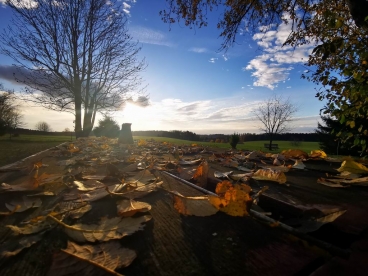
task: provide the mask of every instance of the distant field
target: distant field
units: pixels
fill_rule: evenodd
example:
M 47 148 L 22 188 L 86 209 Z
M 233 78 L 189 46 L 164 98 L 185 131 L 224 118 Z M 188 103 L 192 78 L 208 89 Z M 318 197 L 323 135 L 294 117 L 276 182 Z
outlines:
M 195 144 L 202 145 L 208 147 L 227 149 L 231 149 L 229 143 L 213 143 L 207 142 L 189 141 L 170 138 L 162 137 L 133 136 L 134 139 L 153 139 L 157 141 L 170 143 L 178 145 L 188 145 Z M 290 141 L 275 141 L 274 144 L 278 144 L 279 149 L 271 152 L 281 152 L 282 150 L 293 149 L 300 149 L 308 153 L 312 150 L 319 149 L 319 142 L 300 142 L 299 146 L 292 145 Z M 242 150 L 261 150 L 265 152 L 269 152 L 269 150 L 265 149 L 264 146 L 265 143 L 268 143 L 268 141 L 251 141 L 249 142 L 245 142 L 242 144 L 238 144 L 237 149 Z
M 55 146 L 67 141 L 70 141 L 70 136 L 50 136 L 28 135 L 20 135 L 20 137 L 13 137 L 11 141 L 6 134 L 5 136 L 0 137 L 0 166 L 3 166 L 12 163 L 39 152 Z
M 55 136 L 23 135 L 11 139 L 10 141 L 7 135 L 0 137 L 0 167 L 17 161 L 41 151 L 58 145 L 71 139 L 71 136 Z M 196 144 L 208 147 L 223 149 L 230 149 L 229 143 L 213 143 L 207 142 L 189 141 L 170 138 L 160 137 L 134 136 L 134 139 L 153 139 L 160 142 L 166 142 L 177 145 L 187 145 Z M 312 150 L 319 149 L 319 146 L 317 142 L 301 142 L 299 146 L 294 146 L 288 141 L 277 141 L 273 143 L 279 144 L 279 149 L 272 152 L 279 152 L 286 149 L 300 149 L 305 151 L 308 153 Z M 252 141 L 237 145 L 237 149 L 242 150 L 261 150 L 267 152 L 269 151 L 263 147 L 267 141 Z

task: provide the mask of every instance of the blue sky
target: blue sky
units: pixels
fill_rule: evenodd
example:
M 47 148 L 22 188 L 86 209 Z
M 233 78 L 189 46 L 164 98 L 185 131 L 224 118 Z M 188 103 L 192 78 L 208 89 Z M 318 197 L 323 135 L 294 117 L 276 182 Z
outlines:
M 140 107 L 128 103 L 124 110 L 114 113 L 113 116 L 118 123 L 132 122 L 132 130 L 187 130 L 202 134 L 244 132 L 260 132 L 260 126 L 251 112 L 259 103 L 275 94 L 287 97 L 300 108 L 292 125 L 292 132 L 312 132 L 316 127 L 319 120 L 319 111 L 324 105 L 315 96 L 315 84 L 303 80 L 299 77 L 307 68 L 303 65 L 306 61 L 311 48 L 307 46 L 295 49 L 281 46 L 288 34 L 289 26 L 281 24 L 276 31 L 252 34 L 245 32 L 239 34 L 235 45 L 226 52 L 218 52 L 222 42 L 216 24 L 221 13 L 220 9 L 209 16 L 209 27 L 198 29 L 191 29 L 180 23 L 169 25 L 162 22 L 158 12 L 166 7 L 165 0 L 128 0 L 122 1 L 129 18 L 129 29 L 134 38 L 138 40 L 143 48 L 139 55 L 147 60 L 148 66 L 142 74 L 150 100 L 149 107 Z M 72 128 L 73 115 L 66 113 L 60 113 L 25 104 L 24 110 L 26 127 L 32 129 L 38 121 L 43 120 L 49 122 L 54 130 L 62 130 L 67 127 Z M 5 87 L 20 90 L 21 87 L 15 86 L 4 69 L 13 62 L 7 57 L 0 54 L 0 81 Z M 0 4 L 0 25 L 3 30 L 10 22 L 11 14 L 9 9 Z

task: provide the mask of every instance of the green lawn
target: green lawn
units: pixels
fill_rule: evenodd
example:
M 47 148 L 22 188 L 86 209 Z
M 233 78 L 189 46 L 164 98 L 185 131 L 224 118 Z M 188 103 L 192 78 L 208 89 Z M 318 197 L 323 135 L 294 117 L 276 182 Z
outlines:
M 70 136 L 62 136 L 20 135 L 20 137 L 14 137 L 10 141 L 8 136 L 4 136 L 0 137 L 0 167 L 17 161 L 41 151 L 53 147 L 70 140 Z M 134 139 L 153 139 L 160 142 L 166 142 L 177 145 L 187 145 L 196 144 L 208 147 L 223 149 L 230 149 L 229 143 L 215 143 L 205 142 L 189 141 L 170 138 L 159 137 L 134 136 Z M 289 141 L 275 141 L 279 145 L 279 149 L 272 152 L 279 152 L 286 149 L 300 149 L 305 151 L 308 153 L 312 150 L 319 149 L 319 146 L 317 142 L 301 142 L 299 146 L 293 146 Z M 267 141 L 253 141 L 251 142 L 246 142 L 242 144 L 238 144 L 237 149 L 242 150 L 261 150 L 267 152 L 269 151 L 263 147 Z
M 160 137 L 133 136 L 134 139 L 153 139 L 160 142 L 166 142 L 178 145 L 187 145 L 196 144 L 208 147 L 227 149 L 231 148 L 229 143 L 215 143 L 207 142 L 189 141 L 170 138 Z M 308 153 L 312 150 L 319 149 L 319 142 L 300 142 L 299 146 L 292 145 L 290 141 L 275 141 L 274 144 L 278 144 L 279 149 L 271 152 L 281 152 L 282 150 L 293 149 L 300 149 Z M 269 152 L 269 150 L 265 149 L 264 146 L 265 143 L 268 143 L 268 141 L 251 141 L 249 142 L 245 142 L 242 144 L 238 144 L 237 149 L 242 150 L 260 150 L 265 152 Z
M 21 135 L 18 137 L 13 137 L 12 140 L 9 140 L 9 136 L 5 135 L 5 136 L 0 137 L 0 167 L 20 160 L 36 153 L 58 145 L 66 141 L 70 141 L 70 136 L 52 136 L 30 135 Z

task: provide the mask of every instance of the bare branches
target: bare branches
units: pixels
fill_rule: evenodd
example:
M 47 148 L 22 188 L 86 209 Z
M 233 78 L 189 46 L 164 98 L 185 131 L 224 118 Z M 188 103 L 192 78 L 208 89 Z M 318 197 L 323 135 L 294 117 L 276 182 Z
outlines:
M 289 131 L 290 129 L 288 124 L 292 121 L 294 116 L 298 109 L 295 105 L 290 102 L 289 98 L 285 100 L 280 96 L 274 96 L 266 100 L 256 109 L 255 109 L 254 113 L 257 118 L 262 124 L 261 130 L 270 136 L 270 151 L 271 149 L 272 139 L 275 134 L 279 134 L 284 133 Z
M 128 93 L 143 93 L 141 86 L 142 81 L 139 74 L 146 66 L 145 61 L 137 58 L 140 48 L 137 43 L 133 41 L 127 30 L 127 19 L 122 6 L 122 2 L 117 0 L 110 1 L 100 0 L 64 0 L 52 1 L 34 0 L 34 8 L 19 7 L 17 0 L 7 0 L 14 13 L 12 24 L 0 36 L 2 43 L 0 50 L 15 61 L 18 69 L 14 74 L 16 80 L 27 87 L 26 92 L 32 96 L 27 98 L 35 103 L 50 109 L 62 111 L 74 111 L 76 118 L 76 131 L 82 136 L 88 135 L 93 126 L 92 122 L 96 112 L 117 110 L 128 98 Z M 82 112 L 84 118 L 82 123 Z

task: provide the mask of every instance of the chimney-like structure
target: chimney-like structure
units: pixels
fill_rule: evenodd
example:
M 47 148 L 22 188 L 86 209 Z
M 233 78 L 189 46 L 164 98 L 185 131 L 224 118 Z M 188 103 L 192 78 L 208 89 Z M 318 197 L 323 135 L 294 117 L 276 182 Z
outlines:
M 131 123 L 123 123 L 122 126 L 119 137 L 118 142 L 120 144 L 134 144 L 131 130 Z

